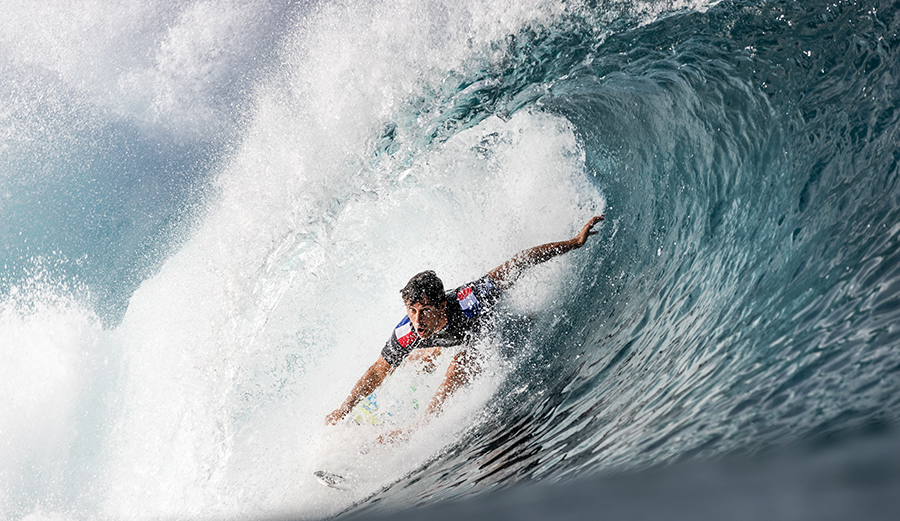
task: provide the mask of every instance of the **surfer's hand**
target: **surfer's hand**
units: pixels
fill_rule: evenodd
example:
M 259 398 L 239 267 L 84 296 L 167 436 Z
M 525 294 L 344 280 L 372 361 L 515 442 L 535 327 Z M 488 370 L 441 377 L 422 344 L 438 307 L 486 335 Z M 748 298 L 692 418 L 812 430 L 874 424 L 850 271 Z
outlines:
M 342 409 L 338 409 L 326 416 L 325 421 L 326 425 L 335 425 L 344 417 L 346 413 L 344 413 Z
M 377 442 L 381 444 L 404 442 L 409 439 L 409 433 L 402 429 L 398 429 L 381 435 L 377 437 Z
M 598 223 L 604 220 L 605 214 L 600 214 L 602 215 L 592 217 L 577 235 L 572 239 L 572 243 L 577 247 L 584 245 L 588 237 L 599 233 L 592 228 Z

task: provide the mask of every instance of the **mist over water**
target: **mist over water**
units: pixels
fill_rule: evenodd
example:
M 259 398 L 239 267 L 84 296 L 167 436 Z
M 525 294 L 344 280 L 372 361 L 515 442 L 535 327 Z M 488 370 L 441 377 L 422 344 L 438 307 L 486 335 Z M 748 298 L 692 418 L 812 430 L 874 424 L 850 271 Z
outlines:
M 893 430 L 898 414 L 897 312 L 898 220 L 897 84 L 900 16 L 892 3 L 784 3 L 409 2 L 210 2 L 94 3 L 37 7 L 8 1 L 0 32 L 0 257 L 0 390 L 0 512 L 5 519 L 98 519 L 288 517 L 318 519 L 346 512 L 374 514 L 531 484 L 565 483 L 677 462 L 705 461 L 873 429 Z M 594 213 L 608 218 L 587 247 L 532 270 L 508 296 L 494 334 L 483 341 L 487 370 L 450 402 L 447 412 L 401 445 L 383 447 L 372 442 L 387 427 L 323 426 L 323 417 L 340 404 L 404 314 L 398 291 L 413 273 L 434 268 L 449 288 L 475 279 L 526 247 L 571 237 Z M 352 491 L 324 489 L 311 472 L 335 461 L 354 466 Z M 432 378 L 397 370 L 392 386 L 436 385 L 441 369 Z

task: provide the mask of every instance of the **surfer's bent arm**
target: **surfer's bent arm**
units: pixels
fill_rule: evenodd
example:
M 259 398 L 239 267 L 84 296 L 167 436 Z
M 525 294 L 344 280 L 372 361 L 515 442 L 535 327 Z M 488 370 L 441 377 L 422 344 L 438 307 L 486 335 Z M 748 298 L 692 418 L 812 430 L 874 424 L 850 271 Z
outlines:
M 356 384 L 348 397 L 340 407 L 326 417 L 326 423 L 334 425 L 345 416 L 363 399 L 380 386 L 384 379 L 395 369 L 383 357 L 379 356 L 378 360 L 366 371 Z
M 492 270 L 488 274 L 494 281 L 500 284 L 509 284 L 515 281 L 524 269 L 544 262 L 552 258 L 583 246 L 590 236 L 599 233 L 592 228 L 605 218 L 603 214 L 592 217 L 576 236 L 569 240 L 544 244 L 522 251 L 500 266 Z
M 469 378 L 473 376 L 478 369 L 477 364 L 472 359 L 467 350 L 464 350 L 455 355 L 445 375 L 444 379 L 438 388 L 426 411 L 426 416 L 440 413 L 444 402 L 450 396 L 457 390 L 468 382 Z

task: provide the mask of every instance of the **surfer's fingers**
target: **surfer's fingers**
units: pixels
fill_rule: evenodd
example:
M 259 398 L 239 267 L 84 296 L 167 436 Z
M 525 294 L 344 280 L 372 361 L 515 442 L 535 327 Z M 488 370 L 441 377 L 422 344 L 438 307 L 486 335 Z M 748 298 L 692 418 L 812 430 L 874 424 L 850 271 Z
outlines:
M 583 230 L 592 230 L 595 225 L 604 220 L 604 215 L 598 215 L 600 216 L 595 216 L 591 218 L 583 228 Z

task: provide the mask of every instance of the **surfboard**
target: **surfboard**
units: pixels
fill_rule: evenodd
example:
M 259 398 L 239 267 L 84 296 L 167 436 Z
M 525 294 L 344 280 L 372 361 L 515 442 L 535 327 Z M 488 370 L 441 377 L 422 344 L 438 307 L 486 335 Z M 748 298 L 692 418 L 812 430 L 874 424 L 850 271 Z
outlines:
M 384 424 L 384 420 L 381 416 L 384 414 L 391 415 L 387 413 L 378 414 L 377 392 L 373 392 L 366 397 L 354 410 L 351 414 L 351 420 L 358 425 L 371 425 L 378 426 Z
M 327 448 L 313 465 L 315 478 L 321 484 L 329 488 L 346 491 L 354 489 L 360 478 L 360 468 L 365 466 L 365 460 L 370 448 L 377 446 L 376 437 L 406 425 L 420 416 L 422 405 L 429 403 L 441 374 L 395 374 L 376 391 L 371 393 L 352 409 L 341 424 L 329 428 L 322 439 L 323 446 Z
M 344 427 L 333 433 L 341 432 L 337 439 L 330 440 L 329 444 L 348 447 L 337 458 L 335 454 L 319 461 L 313 474 L 319 483 L 330 488 L 343 491 L 351 490 L 355 481 L 353 469 L 365 456 L 375 437 L 416 417 L 421 403 L 425 401 L 431 386 L 424 384 L 404 382 L 402 386 L 389 387 L 370 394 L 355 407 L 347 417 L 350 421 Z
M 428 399 L 424 393 L 430 392 L 430 386 L 421 384 L 417 382 L 413 382 L 398 392 L 394 389 L 386 389 L 380 396 L 378 391 L 371 393 L 356 406 L 348 416 L 356 425 L 387 426 L 396 425 L 410 419 L 420 409 L 420 403 Z

